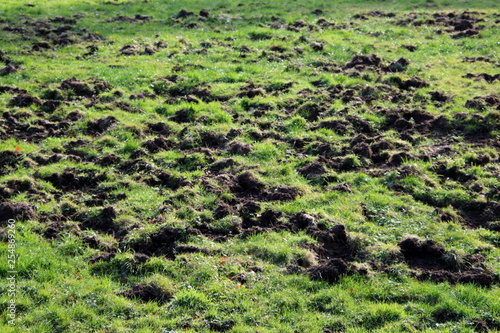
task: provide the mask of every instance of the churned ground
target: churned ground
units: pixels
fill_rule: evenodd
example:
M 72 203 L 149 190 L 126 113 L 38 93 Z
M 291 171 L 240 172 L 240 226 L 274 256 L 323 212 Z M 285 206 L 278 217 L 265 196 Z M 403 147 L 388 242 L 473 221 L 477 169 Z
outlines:
M 0 6 L 0 218 L 1 280 L 8 281 L 8 219 L 16 221 L 16 326 L 9 324 L 7 283 L 1 283 L 1 332 L 450 332 L 500 331 L 500 164 L 500 10 L 496 1 L 371 1 L 215 1 L 46 1 L 4 0 Z

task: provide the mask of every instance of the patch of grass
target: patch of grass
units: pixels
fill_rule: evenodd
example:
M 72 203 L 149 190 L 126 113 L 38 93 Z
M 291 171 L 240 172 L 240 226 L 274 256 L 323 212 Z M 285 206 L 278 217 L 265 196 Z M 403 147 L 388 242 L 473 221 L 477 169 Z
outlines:
M 453 2 L 444 0 L 382 3 L 345 0 L 333 4 L 323 1 L 257 3 L 253 1 L 182 2 L 111 0 L 102 3 L 60 0 L 44 3 L 4 0 L 0 9 L 0 217 L 1 256 L 8 257 L 8 229 L 3 215 L 16 218 L 17 327 L 9 326 L 6 287 L 1 287 L 0 326 L 2 331 L 79 332 L 183 332 L 277 332 L 468 331 L 499 328 L 499 231 L 498 101 L 496 3 L 490 0 Z M 10 267 L 2 260 L 0 275 L 5 280 Z M 24 222 L 19 216 L 31 212 L 32 219 Z

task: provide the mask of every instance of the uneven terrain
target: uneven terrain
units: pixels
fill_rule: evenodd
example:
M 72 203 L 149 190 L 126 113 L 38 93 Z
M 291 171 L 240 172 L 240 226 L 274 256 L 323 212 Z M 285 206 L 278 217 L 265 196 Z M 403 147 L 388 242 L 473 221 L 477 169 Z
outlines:
M 2 283 L 0 326 L 3 332 L 312 332 L 494 332 L 500 330 L 500 28 L 500 10 L 495 1 L 415 1 L 411 6 L 402 2 L 366 1 L 257 2 L 93 1 L 56 0 L 46 3 L 6 0 L 0 6 L 0 221 L 2 280 L 7 279 L 7 220 L 15 220 L 17 264 L 16 327 L 8 324 L 7 285 Z

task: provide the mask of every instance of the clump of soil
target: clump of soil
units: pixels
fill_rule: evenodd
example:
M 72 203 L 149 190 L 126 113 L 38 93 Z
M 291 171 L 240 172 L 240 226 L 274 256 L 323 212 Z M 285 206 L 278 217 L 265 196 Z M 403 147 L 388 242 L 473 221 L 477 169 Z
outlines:
M 448 96 L 442 93 L 437 91 L 432 91 L 434 92 L 429 92 L 430 97 L 431 95 L 431 100 L 437 102 L 441 103 L 445 103 L 451 101 L 451 97 Z
M 260 191 L 264 189 L 265 185 L 256 178 L 250 171 L 246 171 L 236 177 L 236 184 L 234 184 L 232 190 L 236 192 L 242 192 L 252 194 L 256 194 L 260 192 Z
M 480 255 L 471 255 L 467 256 L 462 260 L 457 259 L 456 255 L 445 251 L 444 247 L 431 240 L 422 241 L 416 238 L 407 238 L 398 244 L 407 264 L 412 268 L 417 270 L 416 276 L 420 279 L 429 279 L 436 282 L 448 281 L 451 283 L 474 283 L 485 286 L 489 286 L 497 280 L 493 274 L 487 270 L 482 263 L 485 258 Z
M 23 154 L 17 151 L 5 150 L 0 152 L 0 168 L 5 170 L 8 166 L 10 168 L 14 168 L 22 161 L 23 157 Z M 5 174 L 1 171 L 0 169 L 0 174 Z
M 164 151 L 168 150 L 171 146 L 172 145 L 170 141 L 165 139 L 162 137 L 158 137 L 153 139 L 152 139 L 142 143 L 141 146 L 145 148 L 151 153 L 156 153 L 160 151 Z
M 173 298 L 173 292 L 168 290 L 164 289 L 156 283 L 152 282 L 148 284 L 136 284 L 130 289 L 119 293 L 119 295 L 134 299 L 139 299 L 145 302 L 154 301 L 160 304 L 164 304 L 168 301 Z
M 226 159 L 222 159 L 218 160 L 210 165 L 208 168 L 211 172 L 218 172 L 224 169 L 228 168 L 237 164 L 237 163 L 234 159 L 230 158 L 224 158 Z
M 92 133 L 102 133 L 106 131 L 107 131 L 118 123 L 118 120 L 113 116 L 109 116 L 107 117 L 98 119 L 90 121 L 87 125 L 88 130 Z
M 212 255 L 213 254 L 211 250 L 204 248 L 196 246 L 190 245 L 177 245 L 174 249 L 174 251 L 172 251 L 176 254 L 187 253 L 203 253 L 208 255 Z
M 311 247 L 317 254 L 320 259 L 341 258 L 349 261 L 354 259 L 361 252 L 346 230 L 344 225 L 336 225 L 328 230 L 321 230 L 315 226 L 309 226 L 307 229 L 307 233 L 317 240 L 321 244 L 316 246 Z
M 145 183 L 151 186 L 160 186 L 168 188 L 175 190 L 181 187 L 189 185 L 191 183 L 187 179 L 173 176 L 165 171 L 161 171 L 157 173 L 151 173 L 151 176 L 144 179 Z
M 246 155 L 252 151 L 253 149 L 252 145 L 238 141 L 234 141 L 229 144 L 228 150 L 229 153 L 237 155 Z
M 374 54 L 369 54 L 371 55 L 355 55 L 344 67 L 344 69 L 348 69 L 352 68 L 360 70 L 367 68 L 378 68 L 382 61 L 382 60 L 378 55 Z
M 15 221 L 20 221 L 36 219 L 38 216 L 33 208 L 29 205 L 25 203 L 17 202 L 4 202 L 0 204 L 0 224 L 5 225 L 8 220 L 12 219 Z
M 26 94 L 27 92 L 26 90 L 14 87 L 6 86 L 0 86 L 0 94 L 6 93 L 15 94 Z
M 32 105 L 32 104 L 36 104 L 40 105 L 42 103 L 41 100 L 33 96 L 25 94 L 22 94 L 14 96 L 10 102 L 10 105 L 14 106 L 23 107 L 28 107 Z
M 496 95 L 489 95 L 485 96 L 477 96 L 465 102 L 465 107 L 475 109 L 480 111 L 485 110 L 489 107 L 498 107 L 496 108 L 500 110 L 500 98 Z
M 314 266 L 306 270 L 304 273 L 308 275 L 315 280 L 321 280 L 333 283 L 339 280 L 342 276 L 349 275 L 358 274 L 358 269 L 353 265 L 348 263 L 341 259 L 335 258 L 327 261 L 326 263 Z
M 319 162 L 314 162 L 301 167 L 297 172 L 306 178 L 311 180 L 320 178 L 321 177 L 327 173 L 327 171 L 325 167 Z
M 444 13 L 434 13 L 432 18 L 423 21 L 420 16 L 414 13 L 407 14 L 405 18 L 394 23 L 401 26 L 413 25 L 414 26 L 422 26 L 424 25 L 433 26 L 437 25 L 446 27 L 444 31 L 451 35 L 452 38 L 456 38 L 473 37 L 479 35 L 479 31 L 485 27 L 476 24 L 485 20 L 476 17 L 478 13 L 465 11 L 464 13 L 458 14 L 454 12 Z M 438 30 L 437 33 L 442 33 L 442 30 Z
M 100 174 L 95 170 L 80 171 L 76 169 L 72 168 L 68 168 L 61 173 L 54 173 L 48 176 L 43 177 L 42 179 L 51 182 L 53 186 L 61 190 L 81 190 L 90 187 L 94 186 L 106 179 L 106 174 Z
M 294 200 L 301 194 L 300 190 L 296 188 L 283 185 L 278 185 L 267 190 L 263 192 L 262 199 L 265 201 L 290 201 Z
M 114 219 L 116 218 L 117 214 L 114 207 L 110 206 L 103 209 L 97 214 L 93 216 L 89 216 L 85 213 L 81 214 L 74 219 L 80 221 L 83 228 L 86 229 L 91 229 L 99 231 L 108 232 L 115 232 L 118 230 L 116 225 L 114 223 Z
M 121 161 L 120 157 L 112 153 L 111 153 L 102 157 L 96 161 L 96 164 L 103 166 L 108 166 L 119 163 Z
M 177 18 L 181 18 L 182 19 L 195 15 L 195 13 L 184 9 L 182 9 L 178 12 L 177 17 Z
M 157 122 L 159 123 L 148 123 L 147 126 L 149 131 L 158 135 L 168 136 L 171 132 L 171 128 L 170 127 L 168 124 L 161 122 Z
M 343 183 L 336 185 L 331 188 L 333 191 L 337 191 L 349 193 L 353 193 L 352 189 L 350 185 L 346 183 Z
M 77 96 L 84 97 L 92 97 L 110 89 L 109 83 L 103 80 L 95 78 L 91 78 L 88 82 L 81 81 L 75 77 L 73 77 L 63 81 L 60 86 L 62 90 L 66 91 L 70 91 Z
M 116 253 L 114 252 L 106 252 L 101 254 L 93 256 L 90 260 L 90 261 L 92 264 L 100 261 L 109 261 L 115 257 L 116 257 Z
M 146 238 L 131 244 L 131 247 L 135 250 L 149 256 L 154 255 L 164 255 L 171 259 L 175 259 L 175 249 L 178 242 L 184 239 L 191 234 L 198 234 L 200 230 L 174 228 L 166 227 L 150 235 Z
M 391 63 L 385 68 L 384 69 L 389 72 L 401 72 L 406 70 L 409 64 L 409 62 L 408 60 L 404 58 L 401 58 Z
M 396 85 L 399 89 L 404 90 L 410 90 L 411 88 L 415 88 L 417 89 L 427 87 L 430 85 L 419 77 L 413 77 L 409 79 L 405 80 L 399 77 L 392 77 L 385 81 L 389 83 Z
M 134 45 L 125 45 L 119 50 L 120 54 L 128 56 L 133 55 L 137 55 L 138 53 L 138 48 Z
M 467 78 L 473 78 L 475 82 L 476 81 L 480 81 L 482 79 L 491 84 L 492 83 L 496 80 L 500 80 L 500 74 L 491 75 L 491 74 L 484 73 L 476 74 L 469 73 L 465 75 L 462 77 Z
M 10 74 L 15 73 L 19 70 L 19 67 L 12 64 L 13 63 L 9 63 L 4 67 L 0 68 L 0 76 L 5 76 Z

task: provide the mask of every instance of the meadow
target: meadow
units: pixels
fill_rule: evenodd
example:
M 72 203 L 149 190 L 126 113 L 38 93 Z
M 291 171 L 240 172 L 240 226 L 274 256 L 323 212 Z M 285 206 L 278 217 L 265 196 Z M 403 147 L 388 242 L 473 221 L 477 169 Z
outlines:
M 325 332 L 500 332 L 500 8 L 497 1 L 441 0 L 396 1 L 256 1 L 94 0 L 3 0 L 0 7 L 0 318 L 1 332 Z M 15 299 L 15 321 L 8 304 Z M 6 259 L 15 252 L 15 266 Z M 13 274 L 15 297 L 10 293 Z

